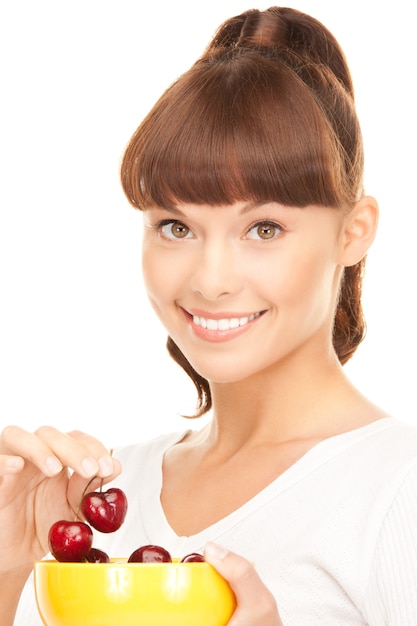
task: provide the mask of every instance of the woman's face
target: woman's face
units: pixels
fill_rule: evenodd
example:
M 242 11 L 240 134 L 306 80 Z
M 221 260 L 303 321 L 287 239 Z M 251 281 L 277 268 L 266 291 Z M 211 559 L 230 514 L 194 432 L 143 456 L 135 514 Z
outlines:
M 343 214 L 336 209 L 313 206 L 302 208 L 286 207 L 274 202 L 261 205 L 239 202 L 229 206 L 180 205 L 174 210 L 152 208 L 144 211 L 143 268 L 145 283 L 150 302 L 169 334 L 198 373 L 211 381 L 232 382 L 243 379 L 266 368 L 275 367 L 283 360 L 296 354 L 309 354 L 315 357 L 330 349 L 333 317 L 341 271 L 339 260 L 342 243 Z

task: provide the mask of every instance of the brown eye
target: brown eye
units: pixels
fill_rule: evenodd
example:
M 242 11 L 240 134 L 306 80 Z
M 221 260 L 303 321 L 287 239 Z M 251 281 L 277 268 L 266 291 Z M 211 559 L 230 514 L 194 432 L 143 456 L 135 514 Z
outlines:
M 189 231 L 188 227 L 183 224 L 179 222 L 174 222 L 171 227 L 172 234 L 177 238 L 183 238 L 187 236 L 189 232 Z
M 257 239 L 266 240 L 275 238 L 281 231 L 281 227 L 277 224 L 273 222 L 259 222 L 252 227 L 248 232 L 247 237 L 250 239 Z
M 259 228 L 257 229 L 259 237 L 263 239 L 268 239 L 272 238 L 275 234 L 275 229 L 273 226 L 269 225 L 262 225 L 257 227 Z
M 189 228 L 181 222 L 175 221 L 164 222 L 160 227 L 162 235 L 169 239 L 176 238 L 180 239 L 181 238 L 185 238 L 190 236 L 191 232 Z

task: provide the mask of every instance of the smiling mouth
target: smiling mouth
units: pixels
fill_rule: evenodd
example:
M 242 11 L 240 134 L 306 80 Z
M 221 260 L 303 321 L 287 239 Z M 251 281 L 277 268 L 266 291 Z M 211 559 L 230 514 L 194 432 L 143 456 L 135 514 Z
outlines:
M 225 331 L 245 326 L 252 321 L 260 316 L 262 312 L 257 312 L 248 316 L 216 319 L 207 318 L 195 315 L 192 316 L 193 322 L 196 325 L 208 330 L 219 331 Z

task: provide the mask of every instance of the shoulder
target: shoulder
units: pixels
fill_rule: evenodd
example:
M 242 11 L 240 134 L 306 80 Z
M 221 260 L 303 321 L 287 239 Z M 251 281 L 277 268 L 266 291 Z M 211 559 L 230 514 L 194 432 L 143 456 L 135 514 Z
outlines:
M 115 481 L 113 486 L 123 489 L 131 502 L 132 502 L 139 487 L 149 489 L 154 488 L 159 490 L 162 474 L 162 467 L 164 455 L 167 450 L 185 437 L 188 431 L 182 431 L 180 432 L 173 432 L 161 435 L 142 442 L 114 448 L 113 453 L 114 457 L 120 461 L 122 467 L 122 471 Z
M 313 453 L 319 454 L 323 461 L 331 460 L 342 474 L 349 468 L 349 476 L 356 480 L 359 489 L 364 481 L 374 484 L 385 484 L 392 481 L 398 483 L 412 468 L 417 466 L 417 428 L 393 417 L 386 417 L 361 427 L 335 436 L 323 441 Z
M 358 465 L 355 473 L 356 483 L 355 497 L 362 502 L 363 510 L 367 512 L 367 524 L 377 542 L 378 537 L 394 535 L 402 532 L 410 523 L 414 526 L 417 516 L 417 428 L 392 417 L 381 421 L 363 442 L 359 449 L 358 460 Z M 417 533 L 414 539 L 417 547 Z
M 393 470 L 397 468 L 401 471 L 407 473 L 407 471 L 417 465 L 417 428 L 409 424 L 395 418 L 386 418 L 376 425 L 376 428 L 370 441 L 369 452 L 370 461 L 374 458 L 378 461 L 382 461 L 387 468 Z
M 396 499 L 408 490 L 407 486 L 413 482 L 417 475 L 417 428 L 395 418 L 388 417 L 329 439 L 312 451 L 317 457 L 315 465 L 317 469 L 305 483 L 305 489 L 311 488 L 314 479 L 315 493 L 319 492 L 330 513 L 331 508 L 343 513 L 341 530 L 345 533 L 343 522 L 344 516 L 349 515 L 361 520 L 360 525 L 369 528 L 372 535 L 375 536 Z
M 379 490 L 381 495 L 385 493 L 386 505 L 395 498 L 403 483 L 408 477 L 417 474 L 417 428 L 396 418 L 388 417 L 362 429 L 352 449 L 353 455 L 352 459 L 358 463 L 358 470 L 361 474 L 362 478 L 369 486 Z
M 123 467 L 133 462 L 137 465 L 139 462 L 143 462 L 150 457 L 163 456 L 167 449 L 174 445 L 183 439 L 190 431 L 189 430 L 166 433 L 142 442 L 137 443 L 124 446 L 116 447 L 113 452 L 114 456 L 120 460 Z
M 414 466 L 417 462 L 417 428 L 405 422 L 393 417 L 386 417 L 356 430 L 341 436 L 341 440 L 347 447 L 351 446 L 353 451 L 367 460 L 367 464 L 371 467 L 373 463 L 380 468 L 380 463 L 392 469 L 401 467 L 406 470 L 407 466 Z

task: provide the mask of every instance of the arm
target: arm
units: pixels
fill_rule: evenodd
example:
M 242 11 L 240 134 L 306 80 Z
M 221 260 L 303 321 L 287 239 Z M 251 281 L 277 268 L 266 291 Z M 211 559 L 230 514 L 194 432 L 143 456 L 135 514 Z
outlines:
M 22 590 L 36 560 L 41 559 L 48 551 L 48 532 L 52 523 L 60 519 L 73 519 L 84 487 L 92 477 L 97 476 L 107 482 L 113 479 L 120 471 L 120 464 L 110 456 L 104 446 L 94 438 L 79 432 L 64 434 L 51 427 L 40 428 L 36 433 L 29 433 L 17 427 L 7 427 L 0 436 L 0 601 L 2 626 L 11 626 Z M 68 467 L 75 471 L 69 473 Z
M 370 625 L 382 623 L 392 626 L 412 626 L 416 625 L 417 606 L 417 465 L 409 473 L 402 484 L 384 520 L 376 546 L 374 560 L 364 603 L 364 615 Z
M 227 626 L 238 626 L 242 625 L 249 626 L 283 626 L 279 615 L 275 599 L 271 592 L 265 587 L 251 563 L 245 559 L 216 544 L 208 543 L 205 548 L 205 558 L 229 583 L 235 594 L 237 602 L 237 608 Z
M 13 626 L 16 612 L 22 589 L 30 573 L 30 568 L 22 568 L 15 571 L 0 575 L 0 596 L 1 620 L 2 626 Z

